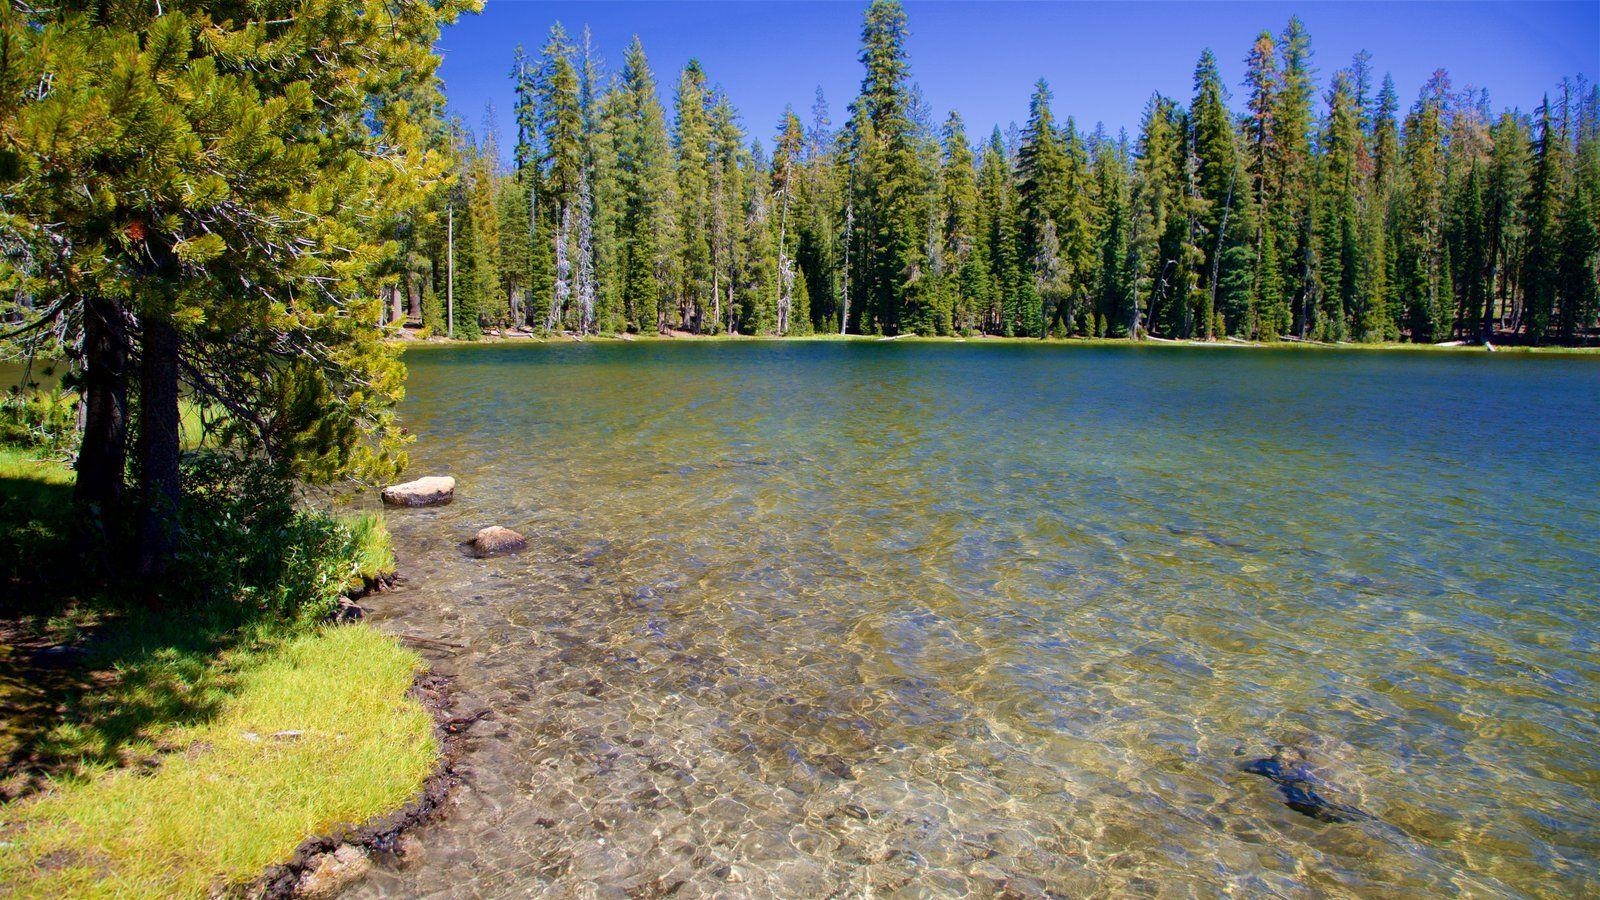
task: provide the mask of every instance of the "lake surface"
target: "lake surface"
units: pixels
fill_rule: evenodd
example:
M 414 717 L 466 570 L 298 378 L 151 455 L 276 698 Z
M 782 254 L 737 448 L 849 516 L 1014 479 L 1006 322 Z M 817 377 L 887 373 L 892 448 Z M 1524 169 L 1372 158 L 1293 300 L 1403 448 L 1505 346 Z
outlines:
M 475 727 L 469 787 L 448 819 L 419 833 L 422 850 L 401 869 L 381 869 L 357 895 L 812 896 L 844 895 L 1577 896 L 1600 891 L 1600 358 L 980 344 L 650 342 L 413 350 L 404 419 L 417 436 L 411 474 L 452 473 L 461 481 L 454 506 L 387 513 L 409 583 L 372 602 L 385 627 L 462 646 L 429 658 L 494 715 Z M 528 553 L 489 561 L 466 559 L 457 544 L 491 523 L 528 534 Z M 1245 769 L 1279 747 L 1299 777 L 1283 786 Z M 1345 822 L 1324 822 L 1289 807 L 1287 789 L 1309 789 Z

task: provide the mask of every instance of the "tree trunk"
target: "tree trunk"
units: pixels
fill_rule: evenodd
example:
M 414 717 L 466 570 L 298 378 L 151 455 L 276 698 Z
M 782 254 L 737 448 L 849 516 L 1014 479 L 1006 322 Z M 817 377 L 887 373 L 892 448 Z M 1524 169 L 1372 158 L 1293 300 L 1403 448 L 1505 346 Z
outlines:
M 447 325 L 447 337 L 453 339 L 454 335 L 453 323 L 454 311 L 453 285 L 454 281 L 453 228 L 453 202 L 447 206 L 447 294 L 446 303 Z
M 165 577 L 177 549 L 178 537 L 179 469 L 178 334 L 171 320 L 161 315 L 150 315 L 144 319 L 140 381 L 140 417 L 139 452 L 140 503 L 136 572 L 148 590 Z
M 74 489 L 74 544 L 82 555 L 106 541 L 108 529 L 115 526 L 121 507 L 127 455 L 128 400 L 128 343 L 120 311 L 112 300 L 93 296 L 85 303 L 83 349 L 83 387 L 84 429 L 76 465 L 77 477 Z

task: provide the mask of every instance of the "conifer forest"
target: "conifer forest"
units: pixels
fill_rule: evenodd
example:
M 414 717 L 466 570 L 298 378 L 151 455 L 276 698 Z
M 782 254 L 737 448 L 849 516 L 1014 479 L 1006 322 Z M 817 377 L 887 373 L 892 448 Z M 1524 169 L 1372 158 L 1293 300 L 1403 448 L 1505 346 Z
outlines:
M 1248 65 L 1244 84 L 1224 84 L 1212 49 L 1199 55 L 1190 97 L 1150 96 L 1136 134 L 1113 133 L 1056 108 L 1049 83 L 1036 82 L 1025 123 L 974 135 L 957 111 L 936 112 L 922 100 L 905 47 L 907 15 L 895 0 L 875 0 L 862 24 L 860 94 L 838 107 L 820 92 L 772 123 L 746 122 L 698 62 L 658 75 L 636 37 L 613 71 L 588 36 L 555 24 L 539 47 L 508 60 L 517 100 L 510 122 L 444 126 L 456 169 L 410 229 L 386 312 L 465 338 L 508 326 L 541 332 L 1074 336 L 1263 341 L 1592 343 L 1600 298 L 1600 89 L 1579 79 L 1556 85 L 1532 111 L 1493 108 L 1486 90 L 1459 87 L 1440 69 L 1409 99 L 1364 51 L 1319 79 L 1311 39 L 1298 17 L 1241 45 Z
M 1600 897 L 1600 55 L 1597 0 L 1265 2 L 655 2 L 428 0 L 0 0 L 0 897 L 184 897 Z

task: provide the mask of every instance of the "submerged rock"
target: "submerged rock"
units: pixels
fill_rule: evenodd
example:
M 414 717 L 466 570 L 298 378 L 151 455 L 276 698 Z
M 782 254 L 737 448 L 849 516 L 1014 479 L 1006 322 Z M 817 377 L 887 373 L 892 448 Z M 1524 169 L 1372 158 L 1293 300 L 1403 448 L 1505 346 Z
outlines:
M 476 557 L 483 558 L 519 552 L 527 548 L 527 540 L 523 535 L 510 529 L 499 526 L 490 526 L 480 530 L 469 545 L 471 554 Z
M 1316 790 L 1317 780 L 1307 765 L 1303 751 L 1298 753 L 1299 759 L 1290 758 L 1288 749 L 1280 745 L 1274 748 L 1273 756 L 1254 760 L 1243 767 L 1244 771 L 1265 777 L 1274 782 L 1287 807 L 1308 817 L 1322 822 L 1336 824 L 1373 819 L 1371 815 L 1357 808 L 1328 800 Z
M 384 488 L 380 496 L 386 505 L 406 507 L 422 507 L 449 504 L 453 499 L 453 494 L 456 482 L 452 476 L 428 476 L 409 482 Z

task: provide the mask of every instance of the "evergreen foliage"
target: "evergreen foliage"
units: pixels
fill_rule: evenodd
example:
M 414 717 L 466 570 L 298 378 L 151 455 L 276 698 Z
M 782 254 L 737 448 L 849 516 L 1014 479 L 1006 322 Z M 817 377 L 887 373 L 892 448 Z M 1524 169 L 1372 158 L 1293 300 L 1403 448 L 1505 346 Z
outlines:
M 402 389 L 403 369 L 384 341 L 385 303 L 412 277 L 417 230 L 431 227 L 429 194 L 447 181 L 450 154 L 439 125 L 434 39 L 472 0 L 306 0 L 286 16 L 280 4 L 172 2 L 158 4 L 0 5 L 0 278 L 10 339 L 59 341 L 82 376 L 86 423 L 76 491 L 85 533 L 105 535 L 118 521 L 128 456 L 137 456 L 136 574 L 158 584 L 182 545 L 179 397 L 193 398 L 218 436 L 308 481 L 386 475 L 403 463 L 403 440 L 391 410 Z
M 513 173 L 533 209 L 502 189 L 495 238 L 474 224 L 463 225 L 475 245 L 500 243 L 497 281 L 457 254 L 457 294 L 490 326 L 522 309 L 529 326 L 582 331 L 917 334 L 1347 341 L 1594 341 L 1597 337 L 1593 240 L 1600 160 L 1595 91 L 1582 85 L 1530 116 L 1513 109 L 1491 118 L 1483 92 L 1456 91 L 1439 71 L 1404 115 L 1398 90 L 1363 51 L 1319 84 L 1310 36 L 1298 17 L 1250 44 L 1236 112 L 1212 50 L 1200 54 L 1188 102 L 1157 96 L 1147 106 L 1137 137 L 1118 139 L 1057 114 L 1047 82 L 1034 85 L 1027 122 L 975 142 L 958 112 L 937 127 L 912 78 L 905 12 L 895 0 L 876 0 L 866 9 L 861 34 L 862 85 L 839 129 L 819 89 L 807 121 L 791 107 L 772 131 L 770 155 L 751 143 L 737 113 L 696 60 L 676 76 L 669 126 L 641 45 L 627 47 L 619 79 L 603 78 L 586 34 L 580 51 L 557 24 L 537 59 L 515 56 L 518 134 Z M 471 186 L 482 169 L 460 162 L 460 183 Z M 491 214 L 468 201 L 467 217 Z

